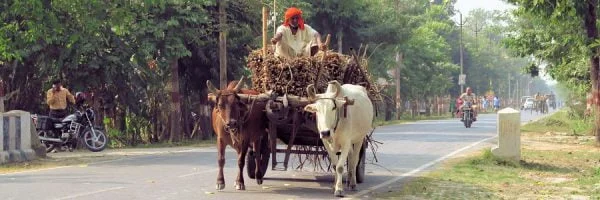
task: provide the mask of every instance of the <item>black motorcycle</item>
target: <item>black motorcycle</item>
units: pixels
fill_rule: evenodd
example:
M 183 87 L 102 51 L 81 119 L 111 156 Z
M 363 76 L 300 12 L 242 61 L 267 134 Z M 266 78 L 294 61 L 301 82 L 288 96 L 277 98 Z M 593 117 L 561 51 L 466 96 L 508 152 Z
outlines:
M 472 102 L 465 102 L 465 107 L 463 107 L 462 114 L 463 114 L 461 122 L 462 120 L 466 128 L 470 128 L 473 122 L 473 117 Z
M 80 141 L 87 149 L 93 152 L 98 152 L 104 150 L 108 143 L 108 139 L 101 127 L 94 127 L 93 122 L 95 118 L 95 113 L 90 107 L 80 109 L 76 109 L 75 113 L 69 115 L 62 119 L 52 118 L 48 116 L 38 115 L 32 115 L 40 141 L 46 146 L 46 152 L 50 152 L 56 148 L 60 148 L 67 147 L 71 152 Z

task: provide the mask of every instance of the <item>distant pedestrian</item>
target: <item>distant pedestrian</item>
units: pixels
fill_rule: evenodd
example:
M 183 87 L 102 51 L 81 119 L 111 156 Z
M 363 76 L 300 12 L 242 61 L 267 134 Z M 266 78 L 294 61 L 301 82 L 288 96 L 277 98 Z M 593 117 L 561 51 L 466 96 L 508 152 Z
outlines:
M 481 101 L 482 103 L 482 108 L 485 112 L 488 107 L 488 102 L 485 97 L 486 96 L 482 97 Z
M 493 100 L 494 109 L 497 110 L 500 108 L 500 101 L 498 97 L 496 95 Z

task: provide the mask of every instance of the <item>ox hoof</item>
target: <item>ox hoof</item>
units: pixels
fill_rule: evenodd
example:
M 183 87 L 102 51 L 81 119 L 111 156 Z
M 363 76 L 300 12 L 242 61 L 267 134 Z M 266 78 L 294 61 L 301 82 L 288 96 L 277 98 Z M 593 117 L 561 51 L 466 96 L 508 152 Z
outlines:
M 356 185 L 350 185 L 349 187 L 350 191 L 357 191 Z
M 243 184 L 236 184 L 235 188 L 236 186 L 236 190 L 245 190 L 245 185 Z
M 216 187 L 217 190 L 223 190 L 225 188 L 225 184 L 217 184 Z
M 336 190 L 334 193 L 335 197 L 344 197 L 343 192 L 342 190 Z
M 263 179 L 256 179 L 258 185 L 262 185 L 263 181 Z

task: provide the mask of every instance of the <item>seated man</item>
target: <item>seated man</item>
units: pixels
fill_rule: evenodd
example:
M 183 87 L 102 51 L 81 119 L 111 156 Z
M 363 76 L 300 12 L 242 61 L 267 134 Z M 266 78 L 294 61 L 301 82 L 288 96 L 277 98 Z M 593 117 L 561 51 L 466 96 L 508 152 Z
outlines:
M 476 105 L 476 96 L 473 92 L 472 94 L 472 89 L 469 87 L 466 88 L 466 93 L 463 93 L 460 97 L 461 100 L 465 102 L 465 103 L 462 104 L 461 109 L 461 110 L 465 108 L 466 108 L 466 102 L 471 102 L 473 107 L 473 105 Z M 477 113 L 476 109 L 473 109 L 473 121 L 477 121 Z M 461 120 L 462 122 L 462 117 Z
M 270 40 L 275 45 L 275 56 L 289 58 L 305 56 L 312 56 L 317 53 L 319 47 L 321 50 L 323 47 L 319 33 L 307 24 L 304 24 L 304 20 L 302 18 L 302 10 L 291 6 L 285 13 L 285 19 L 283 25 L 279 26 L 274 37 Z

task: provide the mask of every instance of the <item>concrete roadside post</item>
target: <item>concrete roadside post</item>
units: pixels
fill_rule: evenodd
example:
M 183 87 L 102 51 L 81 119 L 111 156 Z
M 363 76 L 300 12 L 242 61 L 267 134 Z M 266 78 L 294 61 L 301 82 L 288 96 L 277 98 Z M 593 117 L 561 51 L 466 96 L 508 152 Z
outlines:
M 510 108 L 506 108 L 498 111 L 497 120 L 498 146 L 491 149 L 492 154 L 498 157 L 515 161 L 519 161 L 521 157 L 520 128 L 520 111 Z
M 1 130 L 4 136 L 5 145 L 3 149 L 7 149 L 9 156 L 9 161 L 14 162 L 22 161 L 31 160 L 35 157 L 35 154 L 31 147 L 31 118 L 30 113 L 23 111 L 18 110 L 15 110 L 0 114 L 1 119 L 2 118 L 0 130 Z M 6 140 L 9 140 L 7 145 Z
M 0 164 L 5 163 L 9 161 L 8 144 L 8 140 L 9 136 L 8 135 L 8 131 L 4 131 L 4 125 L 3 120 L 4 118 L 0 112 Z
M 8 144 L 8 135 L 4 133 L 4 129 L 2 125 L 2 121 L 0 121 L 0 164 L 4 163 L 9 161 Z M 0 116 L 0 120 L 3 120 L 3 117 L 1 117 L 1 113 L 5 112 L 4 111 L 4 101 L 5 97 L 4 92 L 4 84 L 2 80 L 0 80 Z

